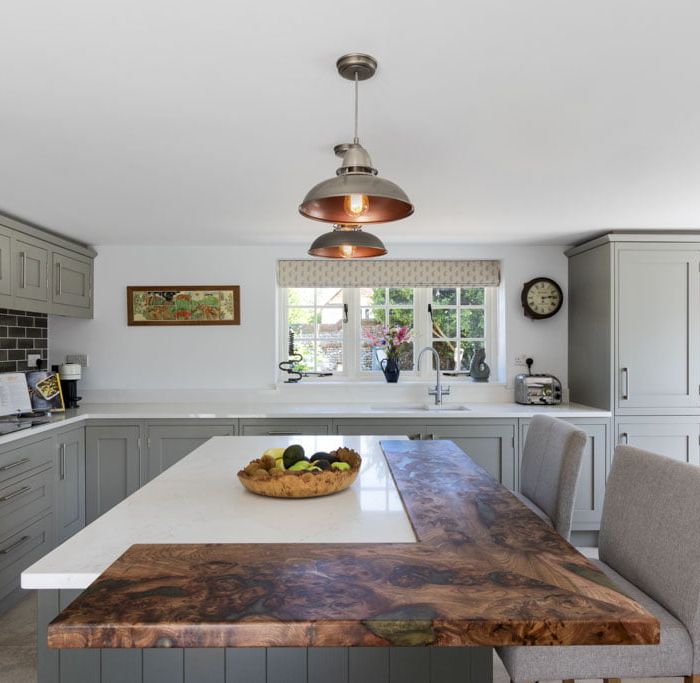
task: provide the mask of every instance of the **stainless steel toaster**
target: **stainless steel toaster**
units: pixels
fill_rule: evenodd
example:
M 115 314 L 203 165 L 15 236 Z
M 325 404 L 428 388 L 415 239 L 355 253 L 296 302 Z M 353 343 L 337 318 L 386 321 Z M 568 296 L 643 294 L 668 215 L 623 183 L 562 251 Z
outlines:
M 516 375 L 514 387 L 515 395 L 515 401 L 520 404 L 524 404 L 528 405 L 532 404 L 549 405 L 560 404 L 562 400 L 562 388 L 561 383 L 555 376 L 547 374 L 531 374 L 523 373 Z

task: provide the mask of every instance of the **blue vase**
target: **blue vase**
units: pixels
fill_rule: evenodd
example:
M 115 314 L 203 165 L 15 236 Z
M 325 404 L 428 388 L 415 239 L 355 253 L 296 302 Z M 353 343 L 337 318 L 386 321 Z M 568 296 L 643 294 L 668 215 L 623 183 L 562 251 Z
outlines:
M 380 364 L 386 380 L 389 383 L 397 383 L 400 375 L 400 370 L 396 360 L 388 358 L 383 358 Z

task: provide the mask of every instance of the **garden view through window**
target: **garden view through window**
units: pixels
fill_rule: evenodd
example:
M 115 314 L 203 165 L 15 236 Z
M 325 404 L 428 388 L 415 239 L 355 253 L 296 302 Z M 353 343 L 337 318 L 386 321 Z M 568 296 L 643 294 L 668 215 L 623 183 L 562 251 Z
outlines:
M 353 379 L 369 379 L 381 376 L 380 362 L 384 355 L 382 347 L 372 343 L 384 330 L 404 326 L 411 330 L 410 339 L 399 348 L 398 363 L 403 375 L 417 376 L 416 357 L 419 350 L 430 345 L 439 353 L 441 370 L 466 375 L 475 349 L 482 348 L 487 351 L 487 361 L 494 362 L 488 355 L 493 347 L 494 288 L 474 287 L 437 287 L 433 288 L 387 287 L 327 288 L 290 288 L 281 290 L 282 299 L 280 328 L 284 336 L 280 343 L 282 360 L 286 360 L 291 351 L 303 356 L 298 369 L 310 372 L 329 372 L 336 376 Z M 426 362 L 420 373 L 427 376 L 432 371 L 430 362 Z

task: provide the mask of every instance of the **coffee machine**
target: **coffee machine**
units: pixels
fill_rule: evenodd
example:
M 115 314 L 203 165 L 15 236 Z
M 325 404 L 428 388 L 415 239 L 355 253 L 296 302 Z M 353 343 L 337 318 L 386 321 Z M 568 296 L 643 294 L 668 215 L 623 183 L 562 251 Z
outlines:
M 81 365 L 76 363 L 67 363 L 59 366 L 59 376 L 63 392 L 64 404 L 67 409 L 80 407 L 78 402 L 83 398 L 77 395 L 77 384 L 81 377 Z

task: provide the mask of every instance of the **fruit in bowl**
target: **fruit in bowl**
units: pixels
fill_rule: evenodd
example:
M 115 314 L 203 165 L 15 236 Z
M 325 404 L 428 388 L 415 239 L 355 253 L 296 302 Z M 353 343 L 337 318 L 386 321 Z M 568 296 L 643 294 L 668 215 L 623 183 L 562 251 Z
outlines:
M 274 497 L 301 498 L 328 495 L 342 490 L 350 486 L 358 475 L 361 464 L 361 456 L 351 449 L 342 447 L 330 452 L 319 451 L 307 458 L 304 448 L 298 444 L 293 444 L 285 448 L 271 448 L 265 451 L 260 458 L 253 460 L 242 470 L 238 471 L 238 477 L 245 488 L 254 493 Z

